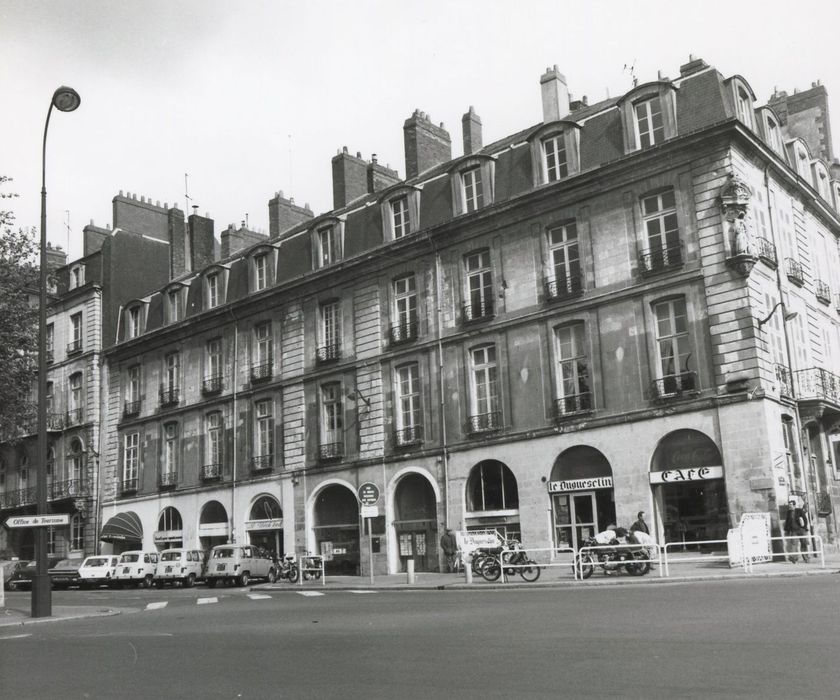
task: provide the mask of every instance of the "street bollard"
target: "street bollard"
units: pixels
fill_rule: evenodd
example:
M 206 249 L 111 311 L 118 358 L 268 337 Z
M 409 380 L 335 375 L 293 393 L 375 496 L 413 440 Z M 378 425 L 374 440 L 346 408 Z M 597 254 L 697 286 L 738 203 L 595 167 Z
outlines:
M 464 565 L 464 570 L 467 584 L 473 584 L 473 575 L 471 563 L 470 561 L 466 561 Z
M 415 582 L 414 561 L 413 559 L 408 559 L 406 563 L 407 581 L 408 584 L 412 584 Z

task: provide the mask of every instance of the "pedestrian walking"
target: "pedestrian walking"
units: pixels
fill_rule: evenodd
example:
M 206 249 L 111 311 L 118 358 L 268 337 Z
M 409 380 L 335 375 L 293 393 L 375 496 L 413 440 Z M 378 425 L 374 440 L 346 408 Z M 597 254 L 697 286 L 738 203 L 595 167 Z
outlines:
M 808 531 L 808 522 L 806 513 L 802 508 L 798 507 L 795 500 L 791 499 L 788 504 L 788 508 L 784 524 L 785 535 L 789 538 L 785 541 L 791 564 L 798 562 L 798 554 L 801 553 L 803 561 L 807 562 L 809 560 Z
M 451 528 L 446 528 L 445 532 L 440 539 L 440 545 L 445 557 L 446 562 L 447 572 L 451 573 L 455 572 L 455 560 L 458 547 L 456 538 Z
M 637 520 L 631 525 L 630 530 L 631 533 L 635 533 L 636 531 L 640 531 L 648 535 L 650 534 L 649 527 L 645 520 L 645 511 L 639 511 L 637 514 Z

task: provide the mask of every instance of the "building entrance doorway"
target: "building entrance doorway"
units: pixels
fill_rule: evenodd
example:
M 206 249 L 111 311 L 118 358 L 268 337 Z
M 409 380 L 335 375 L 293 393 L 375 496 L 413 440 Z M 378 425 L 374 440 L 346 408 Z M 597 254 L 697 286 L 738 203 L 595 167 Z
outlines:
M 325 572 L 329 575 L 359 575 L 360 569 L 360 527 L 358 501 L 354 492 L 344 486 L 333 484 L 325 488 L 317 497 L 314 510 L 315 522 L 313 529 L 318 554 L 323 555 Z
M 555 542 L 557 547 L 570 547 L 577 550 L 585 540 L 595 535 L 598 530 L 598 522 L 597 517 L 598 509 L 595 491 L 591 492 L 554 494 L 552 498 L 552 507 L 554 515 L 555 531 Z
M 433 488 L 426 478 L 419 474 L 407 474 L 398 482 L 395 493 L 395 518 L 394 525 L 397 535 L 397 547 L 400 571 L 406 571 L 408 560 L 414 560 L 415 571 L 435 571 L 439 569 L 438 552 L 438 532 L 436 520 L 436 498 Z
M 249 519 L 245 521 L 245 527 L 251 544 L 268 552 L 273 558 L 280 559 L 284 555 L 283 536 L 283 515 L 279 502 L 273 496 L 265 495 L 259 497 L 254 503 L 249 513 Z

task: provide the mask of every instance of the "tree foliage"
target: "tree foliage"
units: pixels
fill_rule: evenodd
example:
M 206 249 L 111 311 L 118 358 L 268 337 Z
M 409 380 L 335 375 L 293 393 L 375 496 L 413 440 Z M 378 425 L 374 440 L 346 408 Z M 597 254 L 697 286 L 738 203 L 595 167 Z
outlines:
M 23 427 L 30 425 L 34 414 L 33 389 L 37 373 L 38 329 L 38 296 L 39 272 L 36 264 L 38 247 L 31 232 L 14 227 L 15 216 L 9 207 L 15 194 L 3 190 L 11 180 L 7 177 L 0 175 L 0 258 L 0 373 L 0 437 L 18 436 Z

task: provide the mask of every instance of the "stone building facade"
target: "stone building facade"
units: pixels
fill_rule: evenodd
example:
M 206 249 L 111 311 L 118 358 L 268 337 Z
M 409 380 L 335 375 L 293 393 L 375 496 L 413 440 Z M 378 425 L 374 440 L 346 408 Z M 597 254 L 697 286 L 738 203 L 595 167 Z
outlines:
M 639 509 L 649 512 L 659 540 L 721 540 L 744 512 L 769 511 L 776 529 L 791 496 L 808 506 L 816 534 L 834 543 L 840 433 L 840 351 L 838 251 L 840 188 L 830 149 L 815 153 L 800 120 L 786 119 L 758 101 L 745 78 L 723 74 L 692 57 L 673 80 L 663 77 L 596 104 L 570 98 L 565 78 L 554 66 L 541 77 L 543 120 L 486 147 L 475 109 L 464 114 L 464 154 L 453 159 L 449 133 L 419 109 L 404 124 L 407 180 L 377 163 L 340 151 L 333 160 L 334 210 L 316 217 L 279 195 L 270 202 L 272 228 L 267 239 L 174 278 L 156 292 L 124 305 L 115 345 L 107 351 L 106 409 L 101 480 L 104 528 L 127 526 L 133 536 L 110 547 L 210 546 L 227 541 L 250 541 L 275 551 L 325 554 L 329 572 L 399 572 L 411 558 L 419 570 L 438 568 L 440 529 L 495 529 L 535 547 L 572 547 L 609 523 L 629 524 Z M 356 489 L 369 481 L 383 494 L 373 524 L 373 561 L 364 546 Z

